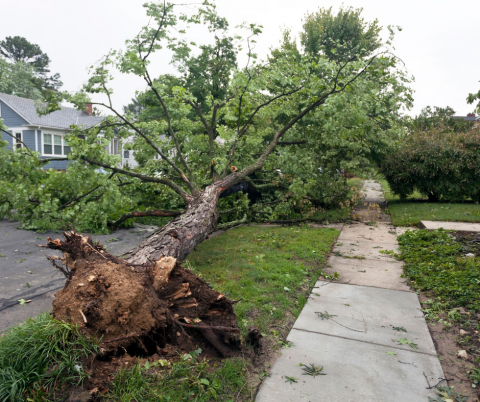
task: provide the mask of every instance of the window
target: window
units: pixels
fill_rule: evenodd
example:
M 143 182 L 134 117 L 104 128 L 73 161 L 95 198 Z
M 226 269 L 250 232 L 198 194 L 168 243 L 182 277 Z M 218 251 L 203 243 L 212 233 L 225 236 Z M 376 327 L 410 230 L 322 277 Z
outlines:
M 62 155 L 62 140 L 61 136 L 58 135 L 54 135 L 54 154 L 57 155 Z
M 52 135 L 50 134 L 44 134 L 44 154 L 52 154 Z
M 70 153 L 70 148 L 61 135 L 52 134 L 48 134 L 44 133 L 43 136 L 43 155 L 52 155 L 65 156 Z
M 22 134 L 21 132 L 17 132 L 16 134 L 15 132 L 15 148 L 18 149 L 22 148 Z

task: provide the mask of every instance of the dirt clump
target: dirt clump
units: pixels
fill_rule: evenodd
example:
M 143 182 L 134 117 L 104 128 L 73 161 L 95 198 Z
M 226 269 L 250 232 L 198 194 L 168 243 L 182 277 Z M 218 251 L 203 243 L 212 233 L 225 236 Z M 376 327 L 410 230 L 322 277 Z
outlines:
M 238 340 L 238 332 L 237 321 L 232 302 L 222 294 L 211 289 L 206 282 L 191 271 L 183 267 L 172 257 L 162 257 L 158 261 L 142 265 L 133 265 L 106 252 L 102 245 L 93 242 L 90 237 L 83 236 L 75 232 L 64 232 L 65 241 L 48 239 L 47 248 L 57 249 L 63 251 L 63 258 L 49 257 L 55 267 L 65 274 L 67 281 L 64 288 L 56 293 L 53 303 L 53 314 L 56 319 L 65 320 L 76 323 L 92 336 L 101 339 L 101 352 L 104 354 L 115 353 L 119 348 L 142 349 L 145 356 L 152 355 L 165 348 L 167 344 L 191 343 L 197 338 L 203 342 L 207 341 L 212 345 L 224 356 L 231 355 Z

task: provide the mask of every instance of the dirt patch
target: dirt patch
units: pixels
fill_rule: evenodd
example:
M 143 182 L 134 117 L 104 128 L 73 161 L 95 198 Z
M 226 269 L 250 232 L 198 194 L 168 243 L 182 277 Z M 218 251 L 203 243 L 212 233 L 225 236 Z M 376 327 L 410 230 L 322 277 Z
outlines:
M 456 238 L 458 242 L 462 243 L 463 247 L 463 251 L 466 253 L 472 253 L 476 256 L 480 256 L 480 233 L 474 232 L 466 232 L 458 231 L 453 233 Z
M 472 330 L 466 331 L 463 326 L 455 325 L 447 328 L 440 322 L 432 322 L 426 321 L 436 349 L 439 356 L 441 365 L 450 386 L 454 386 L 454 389 L 462 395 L 469 397 L 468 402 L 479 402 L 479 392 L 476 388 L 472 388 L 472 383 L 468 377 L 468 372 L 475 367 L 474 363 L 475 359 L 480 356 L 480 344 L 478 331 Z M 458 352 L 466 349 L 468 356 L 468 361 L 459 357 Z M 429 298 L 424 295 L 419 295 L 421 302 L 424 303 Z M 459 345 L 458 340 L 466 340 L 465 344 Z M 466 335 L 460 335 L 460 330 L 465 331 Z

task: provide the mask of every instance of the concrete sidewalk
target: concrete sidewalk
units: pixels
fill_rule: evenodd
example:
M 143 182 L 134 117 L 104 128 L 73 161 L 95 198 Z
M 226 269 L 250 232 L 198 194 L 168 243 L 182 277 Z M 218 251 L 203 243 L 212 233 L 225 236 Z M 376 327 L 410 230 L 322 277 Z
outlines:
M 344 225 L 325 270 L 329 274 L 336 272 L 340 275 L 339 280 L 332 282 L 319 279 L 287 339 L 294 345 L 284 350 L 273 366 L 270 375 L 260 389 L 256 400 L 260 402 L 309 401 L 348 402 L 352 401 L 405 402 L 427 402 L 429 397 L 435 397 L 435 391 L 427 388 L 438 383 L 440 378 L 445 378 L 416 294 L 411 291 L 402 275 L 402 263 L 395 260 L 388 251 L 396 252 L 398 247 L 395 229 L 387 223 Z M 366 195 L 365 202 L 379 204 L 384 200 L 380 185 L 368 180 L 364 186 Z M 303 375 L 301 364 L 312 364 L 324 367 L 325 376 Z M 286 376 L 298 378 L 296 383 L 287 382 Z

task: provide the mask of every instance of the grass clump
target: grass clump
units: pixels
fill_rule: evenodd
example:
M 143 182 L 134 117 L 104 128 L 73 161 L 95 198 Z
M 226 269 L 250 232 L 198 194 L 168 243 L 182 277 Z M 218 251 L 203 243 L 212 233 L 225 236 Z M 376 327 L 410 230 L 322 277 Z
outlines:
M 27 320 L 24 324 L 10 329 L 0 337 L 0 401 L 4 402 L 28 400 L 34 401 L 41 400 L 49 395 L 53 388 L 58 390 L 67 385 L 81 383 L 87 375 L 82 369 L 81 360 L 85 357 L 97 352 L 98 345 L 78 331 L 77 326 L 55 320 L 46 312 L 35 318 Z
M 278 324 L 293 317 L 297 317 L 304 305 L 311 289 L 319 277 L 331 247 L 339 232 L 332 228 L 317 229 L 305 225 L 298 227 L 275 227 L 245 226 L 226 233 L 201 244 L 187 257 L 191 267 L 216 289 L 234 300 L 240 300 L 235 309 L 241 330 L 245 333 L 249 326 L 256 326 L 264 333 L 272 323 Z
M 402 257 L 405 262 L 404 273 L 409 279 L 413 288 L 424 291 L 441 300 L 444 308 L 463 307 L 476 312 L 480 311 L 480 294 L 478 290 L 480 282 L 480 262 L 478 258 L 470 258 L 464 257 L 467 252 L 464 245 L 456 240 L 454 236 L 447 231 L 441 229 L 433 231 L 422 230 L 408 231 L 398 238 Z
M 106 396 L 106 400 L 125 402 L 135 401 L 140 402 L 166 402 L 181 401 L 204 402 L 217 400 L 222 401 L 233 401 L 245 390 L 246 372 L 243 361 L 238 358 L 226 360 L 218 365 L 211 366 L 191 353 L 181 361 L 170 365 L 165 361 L 135 365 L 132 369 L 125 369 L 118 372 L 112 384 L 111 390 Z
M 416 191 L 412 194 L 408 196 L 406 200 L 401 200 L 399 196 L 393 194 L 390 189 L 386 180 L 380 180 L 388 205 L 388 212 L 391 216 L 393 225 L 398 226 L 418 226 L 421 220 L 440 221 L 480 222 L 480 205 L 467 201 L 460 203 L 438 202 L 428 202 L 428 199 Z

